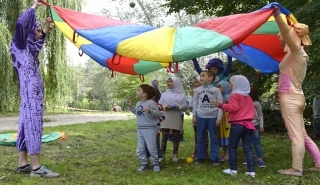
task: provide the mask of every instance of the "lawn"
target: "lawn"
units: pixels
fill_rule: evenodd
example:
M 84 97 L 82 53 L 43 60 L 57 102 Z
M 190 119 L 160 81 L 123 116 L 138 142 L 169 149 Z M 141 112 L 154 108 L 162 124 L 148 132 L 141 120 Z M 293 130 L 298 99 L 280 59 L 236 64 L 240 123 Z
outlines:
M 1 155 L 0 170 L 0 184 L 47 185 L 66 185 L 70 184 L 83 185 L 91 184 L 126 185 L 162 184 L 167 185 L 171 184 L 178 185 L 182 184 L 189 185 L 209 184 L 230 185 L 256 185 L 275 184 L 279 185 L 296 184 L 303 184 L 310 185 L 319 183 L 319 172 L 305 172 L 303 177 L 284 176 L 276 173 L 277 170 L 290 167 L 291 161 L 291 157 L 290 142 L 285 134 L 273 135 L 263 134 L 262 139 L 264 155 L 267 168 L 256 168 L 257 177 L 253 179 L 244 175 L 247 166 L 241 164 L 244 159 L 243 150 L 239 148 L 239 153 L 238 161 L 239 167 L 237 176 L 229 176 L 222 173 L 223 169 L 228 168 L 228 163 L 224 163 L 220 166 L 214 166 L 208 161 L 200 165 L 186 163 L 185 159 L 191 155 L 194 147 L 193 140 L 193 132 L 190 119 L 185 119 L 185 136 L 186 140 L 180 144 L 179 157 L 179 162 L 171 161 L 172 143 L 168 144 L 167 159 L 161 163 L 161 172 L 155 174 L 151 169 L 142 173 L 137 172 L 140 163 L 135 153 L 136 147 L 136 131 L 135 120 L 123 121 L 113 121 L 52 127 L 43 129 L 45 134 L 55 131 L 63 131 L 67 133 L 68 138 L 64 140 L 43 144 L 42 163 L 50 169 L 61 173 L 61 177 L 53 179 L 31 178 L 25 174 L 17 174 L 11 170 L 16 169 L 17 153 L 15 147 L 8 147 L 0 146 Z M 304 167 L 312 167 L 313 163 L 309 154 L 305 154 Z

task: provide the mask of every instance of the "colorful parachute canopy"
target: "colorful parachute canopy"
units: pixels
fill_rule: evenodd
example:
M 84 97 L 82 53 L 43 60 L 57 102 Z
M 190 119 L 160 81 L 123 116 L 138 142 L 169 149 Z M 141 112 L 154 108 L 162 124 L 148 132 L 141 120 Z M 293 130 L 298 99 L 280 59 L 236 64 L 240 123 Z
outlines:
M 228 49 L 223 51 L 228 55 L 231 56 L 247 64 L 262 73 L 271 74 L 277 72 L 279 69 L 279 64 L 283 58 L 285 54 L 277 36 L 280 31 L 278 26 L 273 16 L 271 16 L 268 20 L 250 35 L 239 44 Z M 287 22 L 286 18 L 288 18 L 288 21 L 292 23 L 297 23 L 297 21 L 290 11 L 278 4 L 281 12 L 282 12 L 282 18 Z M 261 9 L 267 9 L 271 7 L 277 3 L 273 3 L 266 6 Z
M 282 49 L 276 36 L 279 30 L 272 16 L 275 2 L 254 12 L 243 14 L 237 14 L 211 19 L 200 23 L 193 27 L 188 26 L 180 28 L 165 27 L 159 28 L 112 19 L 100 16 L 83 13 L 55 6 L 50 6 L 51 14 L 57 28 L 80 49 L 89 56 L 100 64 L 112 70 L 128 74 L 137 74 L 142 75 L 166 67 L 172 62 L 180 62 L 221 51 L 226 53 L 253 67 L 263 73 L 272 73 L 277 71 L 279 63 L 284 55 Z M 281 6 L 281 11 L 287 16 L 292 14 Z

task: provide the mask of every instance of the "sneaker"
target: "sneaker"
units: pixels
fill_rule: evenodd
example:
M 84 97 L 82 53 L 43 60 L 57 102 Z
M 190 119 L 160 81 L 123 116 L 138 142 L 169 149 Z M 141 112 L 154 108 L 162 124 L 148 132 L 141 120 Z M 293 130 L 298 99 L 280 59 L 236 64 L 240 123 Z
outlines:
M 265 168 L 266 166 L 263 160 L 261 159 L 259 160 L 257 160 L 257 165 L 261 168 Z
M 226 169 L 222 171 L 225 172 L 223 173 L 234 176 L 237 175 L 237 171 L 235 170 Z
M 48 169 L 44 166 L 41 166 L 41 168 L 35 171 L 33 169 L 30 174 L 30 177 L 40 177 L 49 178 L 61 176 L 59 175 L 61 174 L 53 172 Z
M 246 172 L 245 175 L 248 176 L 252 176 L 250 177 L 255 178 L 256 174 L 255 172 Z
M 246 160 L 241 164 L 246 165 L 247 165 L 247 161 Z
M 155 172 L 159 172 L 160 170 L 160 166 L 156 165 L 154 166 L 153 167 L 153 171 Z
M 178 157 L 177 156 L 173 156 L 173 162 L 177 162 L 178 161 Z
M 194 163 L 196 164 L 200 164 L 205 160 L 197 158 Z
M 212 164 L 215 166 L 219 166 L 220 164 L 219 160 L 215 160 L 217 161 L 212 161 Z
M 17 167 L 16 172 L 19 173 L 30 173 L 32 169 L 31 165 L 29 164 L 27 165 L 23 168 L 19 167 Z
M 137 171 L 141 172 L 146 170 L 150 167 L 147 165 L 143 165 L 137 169 L 139 170 Z

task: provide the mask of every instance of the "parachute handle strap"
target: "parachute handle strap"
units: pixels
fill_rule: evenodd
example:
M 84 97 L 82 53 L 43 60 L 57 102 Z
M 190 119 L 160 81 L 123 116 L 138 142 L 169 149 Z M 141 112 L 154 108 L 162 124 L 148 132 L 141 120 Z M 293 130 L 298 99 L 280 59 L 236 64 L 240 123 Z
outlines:
M 179 65 L 178 62 L 175 62 L 175 71 L 172 66 L 173 64 L 173 62 L 170 62 L 168 68 L 167 72 L 168 71 L 171 73 L 177 73 L 179 69 Z
M 115 75 L 115 71 L 113 70 L 111 70 L 111 77 L 114 77 Z
M 144 76 L 145 75 L 139 75 L 139 77 L 142 83 L 143 82 L 145 81 Z
M 77 43 L 77 39 L 79 36 L 80 35 L 76 33 L 76 30 L 75 32 L 74 30 L 73 35 L 72 41 L 75 43 Z
M 50 4 L 43 0 L 40 0 L 38 1 L 47 6 L 52 6 Z
M 242 55 L 243 54 L 243 50 L 241 46 L 238 44 L 239 45 L 234 45 L 237 46 L 239 48 L 240 52 L 241 53 L 236 53 L 234 49 L 233 48 L 232 46 L 230 49 L 235 55 Z
M 115 61 L 116 55 L 113 55 L 112 60 L 111 59 L 112 64 L 117 65 L 119 65 L 121 60 L 121 55 L 117 55 L 119 56 L 119 59 L 117 63 L 115 63 Z
M 84 53 L 79 47 L 78 53 L 80 57 L 83 56 L 83 52 Z

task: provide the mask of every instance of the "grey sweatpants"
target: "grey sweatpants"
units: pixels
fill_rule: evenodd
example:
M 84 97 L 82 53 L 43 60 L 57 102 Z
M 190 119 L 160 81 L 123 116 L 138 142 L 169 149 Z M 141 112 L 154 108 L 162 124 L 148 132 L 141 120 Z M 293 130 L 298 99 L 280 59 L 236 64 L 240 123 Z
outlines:
M 151 156 L 152 161 L 153 165 L 159 165 L 159 159 L 158 154 L 156 141 L 157 133 L 157 129 L 155 128 L 147 128 L 145 129 L 138 129 L 137 132 L 138 140 L 138 144 L 136 153 L 142 164 L 143 165 L 148 165 L 148 158 L 146 152 L 146 147 L 147 147 Z

